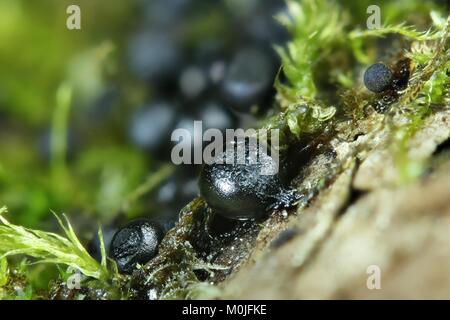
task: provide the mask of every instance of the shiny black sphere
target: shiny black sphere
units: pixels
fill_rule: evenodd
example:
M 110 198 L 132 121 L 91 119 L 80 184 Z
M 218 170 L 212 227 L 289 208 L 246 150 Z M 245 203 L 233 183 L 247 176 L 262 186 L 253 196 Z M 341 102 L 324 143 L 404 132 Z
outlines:
M 164 235 L 162 227 L 158 223 L 148 220 L 135 220 L 118 230 L 114 236 L 111 242 L 110 252 L 111 256 L 116 262 L 119 272 L 130 273 L 135 268 L 137 263 L 144 264 L 147 262 L 157 254 L 159 245 Z
M 205 164 L 202 169 L 199 182 L 200 193 L 206 201 L 209 206 L 218 214 L 227 218 L 243 220 L 250 219 L 257 219 L 262 217 L 272 210 L 277 208 L 290 206 L 297 198 L 295 191 L 285 189 L 282 185 L 279 177 L 277 173 L 269 175 L 261 173 L 266 169 L 273 170 L 277 165 L 271 156 L 260 152 L 258 161 L 255 163 L 249 163 L 249 152 L 248 144 L 246 144 L 246 163 L 241 165 L 236 162 L 232 164 L 225 163 L 226 155 L 224 152 L 216 156 L 212 164 Z

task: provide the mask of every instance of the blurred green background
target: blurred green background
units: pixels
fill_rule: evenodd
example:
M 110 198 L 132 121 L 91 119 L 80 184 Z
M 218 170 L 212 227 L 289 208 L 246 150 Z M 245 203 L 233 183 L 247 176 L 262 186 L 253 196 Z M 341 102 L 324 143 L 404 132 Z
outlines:
M 128 75 L 121 64 L 124 38 L 136 24 L 138 9 L 134 2 L 116 0 L 108 1 L 94 0 L 76 1 L 81 8 L 82 30 L 70 30 L 66 29 L 66 8 L 74 2 L 61 0 L 0 0 L 0 155 L 0 204 L 8 206 L 11 220 L 30 227 L 52 228 L 51 210 L 59 213 L 64 212 L 81 218 L 95 216 L 108 223 L 119 211 L 129 193 L 145 180 L 155 167 L 150 158 L 127 144 L 125 125 L 123 115 L 144 99 L 146 92 L 145 83 L 141 83 Z M 76 137 L 72 137 L 72 129 L 76 130 Z

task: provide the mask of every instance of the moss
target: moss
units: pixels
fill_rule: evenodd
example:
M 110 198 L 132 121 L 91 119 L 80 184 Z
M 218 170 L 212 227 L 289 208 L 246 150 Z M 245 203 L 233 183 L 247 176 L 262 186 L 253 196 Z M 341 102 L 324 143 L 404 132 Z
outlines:
M 41 263 L 62 264 L 74 268 L 87 276 L 104 281 L 118 276 L 114 267 L 108 268 L 104 246 L 102 246 L 102 260 L 100 264 L 89 255 L 76 236 L 68 220 L 65 226 L 59 218 L 55 215 L 66 236 L 65 238 L 56 234 L 26 228 L 12 224 L 2 216 L 6 211 L 6 207 L 0 210 L 0 233 L 1 259 L 11 256 L 18 255 L 26 255 L 36 259 L 35 263 Z M 100 239 L 103 239 L 100 228 L 99 233 Z
M 289 13 L 276 17 L 290 32 L 291 38 L 285 47 L 276 47 L 284 65 L 275 83 L 277 98 L 272 110 L 261 122 L 260 127 L 280 130 L 283 155 L 287 158 L 293 154 L 305 156 L 301 161 L 297 158 L 292 162 L 296 168 L 294 183 L 306 198 L 298 207 L 305 206 L 354 160 L 339 159 L 331 149 L 330 141 L 342 139 L 352 141 L 357 138 L 349 128 L 357 128 L 363 122 L 369 123 L 361 134 L 370 135 L 381 128 L 388 131 L 397 168 L 399 183 L 411 182 L 422 175 L 427 164 L 410 156 L 408 152 L 411 139 L 424 124 L 428 116 L 437 110 L 449 107 L 449 87 L 450 51 L 448 45 L 449 19 L 441 15 L 435 6 L 418 1 L 389 1 L 382 9 L 388 18 L 387 24 L 377 30 L 362 30 L 366 18 L 365 9 L 370 1 L 348 1 L 336 2 L 325 0 L 290 0 Z M 69 224 L 62 225 L 65 237 L 12 224 L 0 216 L 3 224 L 0 228 L 0 251 L 5 257 L 17 254 L 25 254 L 46 263 L 74 266 L 85 275 L 82 292 L 75 292 L 64 285 L 67 275 L 62 272 L 45 296 L 63 299 L 104 299 L 108 298 L 181 299 L 217 296 L 221 291 L 215 285 L 227 278 L 248 258 L 260 238 L 260 231 L 265 228 L 276 232 L 285 222 L 283 215 L 277 212 L 266 221 L 238 224 L 233 231 L 222 237 L 209 237 L 207 231 L 212 213 L 202 199 L 197 198 L 185 207 L 176 226 L 168 232 L 161 245 L 158 256 L 129 276 L 119 276 L 104 254 L 101 264 L 88 255 Z M 362 87 L 359 76 L 368 63 L 381 59 L 394 66 L 406 58 L 411 62 L 411 74 L 406 88 L 388 96 L 370 94 Z M 58 107 L 54 116 L 53 149 L 53 168 L 58 181 L 67 180 L 64 158 L 65 148 L 62 137 L 66 134 L 70 90 L 63 86 L 60 90 Z M 35 298 L 40 295 L 16 266 L 10 266 L 3 256 L 0 260 L 0 294 L 6 297 L 14 296 L 14 288 L 20 288 L 20 298 Z M 163 167 L 138 187 L 127 186 L 124 197 L 118 196 L 119 202 L 105 211 L 125 210 L 132 216 L 138 206 L 137 202 L 171 173 L 171 167 Z M 113 151 L 98 156 L 98 162 L 103 162 L 117 154 L 128 154 L 119 159 L 116 167 L 123 168 L 122 164 L 131 162 L 139 168 L 143 160 L 123 150 Z M 381 44 L 378 40 L 387 36 L 394 36 L 393 48 L 402 48 L 391 55 L 379 54 Z M 420 25 L 412 25 L 412 21 L 405 22 L 405 18 L 420 13 Z M 379 115 L 372 107 L 379 102 L 385 104 L 385 113 Z M 93 168 L 86 168 L 80 159 L 79 170 L 91 175 Z M 84 202 L 88 203 L 93 199 L 87 194 Z M 360 149 L 348 153 L 356 157 Z M 360 147 L 368 149 L 373 145 L 367 144 Z M 134 176 L 142 172 L 137 168 Z M 104 185 L 114 183 L 109 180 Z
M 281 106 L 286 107 L 292 103 L 296 104 L 299 98 L 310 99 L 314 99 L 317 94 L 316 84 L 314 82 L 314 72 L 317 65 L 321 60 L 332 52 L 333 48 L 340 46 L 345 39 L 345 27 L 348 21 L 347 13 L 342 11 L 340 7 L 334 2 L 326 0 L 308 0 L 304 1 L 287 1 L 289 13 L 278 16 L 278 20 L 286 27 L 292 36 L 292 39 L 287 43 L 286 47 L 278 47 L 277 50 L 282 60 L 283 65 L 282 70 L 289 82 L 286 86 L 277 81 L 276 85 L 279 96 Z

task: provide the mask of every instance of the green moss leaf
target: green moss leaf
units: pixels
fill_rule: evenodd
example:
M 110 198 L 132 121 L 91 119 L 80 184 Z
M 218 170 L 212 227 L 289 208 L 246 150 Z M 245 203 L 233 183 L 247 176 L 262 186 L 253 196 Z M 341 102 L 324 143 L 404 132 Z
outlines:
M 66 226 L 62 221 L 55 213 L 55 216 L 64 232 L 66 237 L 52 233 L 26 228 L 12 224 L 1 215 L 8 210 L 4 207 L 0 209 L 0 239 L 0 259 L 9 256 L 22 254 L 36 258 L 38 263 L 46 263 L 63 264 L 77 269 L 85 275 L 97 279 L 106 280 L 112 276 L 109 272 L 106 267 L 101 265 L 93 258 L 89 254 L 79 241 L 70 223 L 66 217 Z
M 6 257 L 2 257 L 4 258 L 0 258 L 0 287 L 4 286 L 8 281 L 8 263 Z

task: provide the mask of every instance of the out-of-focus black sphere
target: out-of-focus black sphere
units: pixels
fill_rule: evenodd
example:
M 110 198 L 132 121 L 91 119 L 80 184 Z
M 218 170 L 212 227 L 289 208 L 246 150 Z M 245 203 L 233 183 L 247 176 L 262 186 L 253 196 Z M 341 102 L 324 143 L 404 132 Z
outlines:
M 128 61 L 130 69 L 136 76 L 142 79 L 156 82 L 160 82 L 174 77 L 179 65 L 181 58 L 181 50 L 174 36 L 169 33 L 158 31 L 141 31 L 132 36 L 128 44 Z
M 177 115 L 175 105 L 166 101 L 159 101 L 144 106 L 139 109 L 132 115 L 129 127 L 129 135 L 133 144 L 143 149 L 155 152 L 160 151 L 160 148 L 169 143 L 171 131 Z
M 251 107 L 256 104 L 260 104 L 265 100 L 272 89 L 272 85 L 274 80 L 275 70 L 272 58 L 263 50 L 253 47 L 249 47 L 241 50 L 234 56 L 226 73 L 222 86 L 222 95 L 225 101 L 236 110 L 242 112 L 249 112 Z

